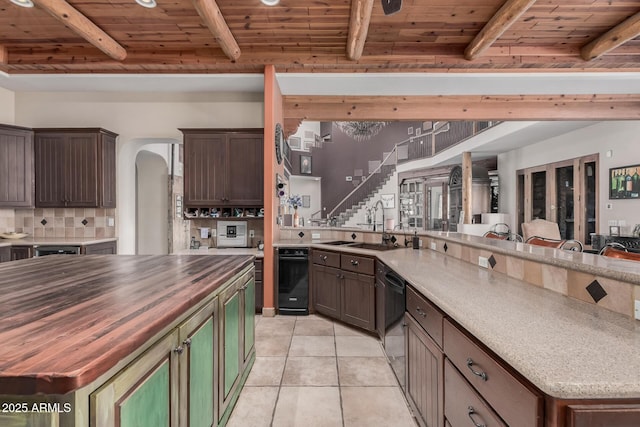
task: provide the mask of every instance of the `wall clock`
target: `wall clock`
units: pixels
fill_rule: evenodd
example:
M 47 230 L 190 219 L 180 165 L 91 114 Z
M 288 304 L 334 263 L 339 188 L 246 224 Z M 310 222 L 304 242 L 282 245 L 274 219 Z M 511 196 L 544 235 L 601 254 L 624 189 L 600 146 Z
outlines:
M 380 198 L 382 202 L 383 208 L 395 208 L 395 195 L 393 194 L 382 194 L 381 193 Z
M 282 157 L 284 141 L 283 132 L 281 124 L 277 122 L 275 129 L 275 152 L 277 163 L 280 164 L 282 163 Z

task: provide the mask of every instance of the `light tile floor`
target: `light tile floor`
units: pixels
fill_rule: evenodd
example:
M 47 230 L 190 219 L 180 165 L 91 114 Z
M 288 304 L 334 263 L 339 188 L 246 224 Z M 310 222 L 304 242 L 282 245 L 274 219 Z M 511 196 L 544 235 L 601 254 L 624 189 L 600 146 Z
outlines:
M 415 427 L 416 425 L 394 375 L 384 355 L 381 344 L 376 338 L 344 325 L 319 316 L 279 316 L 272 318 L 256 316 L 256 360 L 254 365 L 227 425 L 233 427 L 258 427 L 262 426 L 285 427 L 330 427 L 374 426 Z

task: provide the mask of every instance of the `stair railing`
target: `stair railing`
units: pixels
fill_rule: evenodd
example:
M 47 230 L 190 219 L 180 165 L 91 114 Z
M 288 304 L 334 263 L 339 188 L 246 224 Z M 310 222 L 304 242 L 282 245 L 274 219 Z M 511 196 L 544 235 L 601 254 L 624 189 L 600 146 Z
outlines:
M 375 169 L 357 186 L 349 193 L 327 214 L 327 218 L 331 218 L 339 213 L 344 212 L 366 198 L 385 178 L 395 171 L 397 160 L 397 143 L 391 151 Z

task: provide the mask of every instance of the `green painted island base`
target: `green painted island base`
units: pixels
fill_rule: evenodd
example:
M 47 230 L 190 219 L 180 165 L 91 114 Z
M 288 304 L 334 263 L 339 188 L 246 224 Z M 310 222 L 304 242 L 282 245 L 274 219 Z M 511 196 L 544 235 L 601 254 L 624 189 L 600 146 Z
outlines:
M 160 333 L 89 385 L 63 395 L 0 395 L 0 427 L 178 427 L 223 426 L 227 423 L 255 360 L 255 288 L 254 269 L 252 265 L 241 270 L 228 281 Z
M 238 388 L 232 395 L 230 399 L 229 405 L 223 414 L 217 427 L 224 427 L 228 421 L 246 381 L 249 375 L 255 361 L 255 351 L 253 351 L 248 361 L 248 365 L 243 374 L 240 380 L 240 383 Z

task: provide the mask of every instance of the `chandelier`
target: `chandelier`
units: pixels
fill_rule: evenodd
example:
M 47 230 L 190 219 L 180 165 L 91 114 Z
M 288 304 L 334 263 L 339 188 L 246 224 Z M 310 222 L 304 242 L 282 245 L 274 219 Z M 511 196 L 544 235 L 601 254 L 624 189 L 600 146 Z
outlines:
M 341 122 L 335 122 L 336 126 L 344 133 L 357 141 L 364 141 L 369 139 L 376 135 L 385 127 L 388 122 L 375 122 L 353 121 L 345 121 Z

